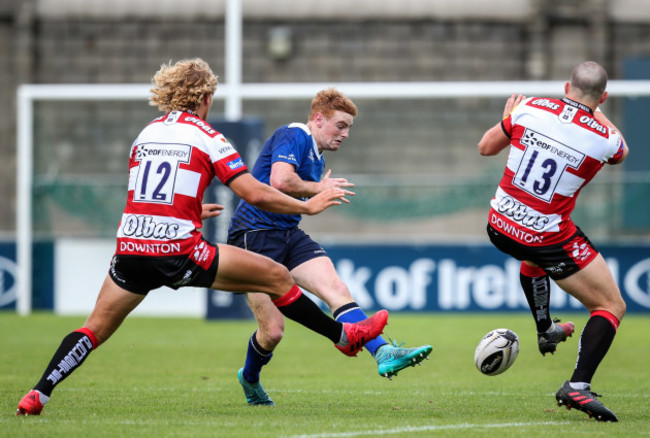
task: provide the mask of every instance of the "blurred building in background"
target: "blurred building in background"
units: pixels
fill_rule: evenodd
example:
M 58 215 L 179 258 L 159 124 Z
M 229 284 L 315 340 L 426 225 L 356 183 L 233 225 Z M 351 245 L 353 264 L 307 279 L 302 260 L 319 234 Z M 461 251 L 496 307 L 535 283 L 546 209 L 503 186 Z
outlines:
M 605 65 L 612 79 L 642 78 L 650 69 L 650 1 L 626 0 L 341 0 L 243 0 L 243 82 L 273 83 L 314 82 L 332 83 L 347 82 L 565 80 L 576 63 L 591 59 Z M 488 205 L 506 158 L 487 159 L 479 156 L 476 145 L 484 130 L 499 120 L 504 102 L 502 98 L 398 100 L 355 99 L 360 111 L 350 136 L 339 152 L 326 157 L 335 174 L 357 181 L 357 196 L 351 204 L 306 220 L 305 228 L 322 239 L 371 240 L 412 239 L 483 239 Z M 4 0 L 0 5 L 0 101 L 5 113 L 0 119 L 0 179 L 5 201 L 0 213 L 0 234 L 11 237 L 15 231 L 16 130 L 16 91 L 18 84 L 147 83 L 162 63 L 196 56 L 206 59 L 225 84 L 225 0 L 129 0 Z M 103 102 L 42 102 L 35 105 L 34 222 L 36 236 L 113 236 L 123 208 L 127 174 L 128 150 L 138 131 L 158 113 L 145 102 Z M 639 238 L 650 231 L 647 207 L 649 153 L 631 140 L 644 137 L 642 130 L 631 134 L 626 127 L 632 123 L 625 99 L 612 99 L 604 109 L 623 131 L 631 145 L 633 162 L 599 176 L 603 182 L 584 194 L 584 207 L 576 212 L 576 220 L 596 239 Z M 283 123 L 306 120 L 310 101 L 245 101 L 243 115 L 262 120 L 266 136 Z M 219 118 L 224 109 L 215 104 L 211 116 Z

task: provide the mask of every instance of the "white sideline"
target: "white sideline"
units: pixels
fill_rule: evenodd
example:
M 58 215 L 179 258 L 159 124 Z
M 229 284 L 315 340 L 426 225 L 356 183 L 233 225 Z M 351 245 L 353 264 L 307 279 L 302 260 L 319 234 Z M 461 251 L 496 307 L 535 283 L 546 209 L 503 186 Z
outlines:
M 312 434 L 291 435 L 284 438 L 323 438 L 369 436 L 395 434 L 409 432 L 416 432 L 446 430 L 471 429 L 502 428 L 540 426 L 556 426 L 569 424 L 569 422 L 552 422 L 529 422 L 507 423 L 483 424 L 470 424 L 466 423 L 442 425 L 412 426 L 407 426 L 399 428 L 387 429 L 380 429 L 360 431 L 339 432 Z

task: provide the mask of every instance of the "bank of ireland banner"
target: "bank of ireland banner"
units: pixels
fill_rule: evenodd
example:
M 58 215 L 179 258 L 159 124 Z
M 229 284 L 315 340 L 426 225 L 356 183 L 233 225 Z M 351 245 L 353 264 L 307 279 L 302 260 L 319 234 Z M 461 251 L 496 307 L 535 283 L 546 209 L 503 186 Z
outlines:
M 487 245 L 331 245 L 325 247 L 343 281 L 347 284 L 356 301 L 366 310 L 371 311 L 385 308 L 391 311 L 410 311 L 421 312 L 438 311 L 453 312 L 474 311 L 529 311 L 519 280 L 520 262 Z M 606 260 L 626 300 L 628 312 L 650 312 L 650 246 L 630 246 L 597 245 Z M 231 317 L 251 317 L 242 296 L 236 297 L 223 292 L 211 292 L 208 296 L 208 318 Z M 551 306 L 554 311 L 584 311 L 583 306 L 552 283 Z M 328 309 L 323 303 L 319 303 L 323 309 Z
M 373 310 L 384 308 L 394 311 L 513 311 L 529 310 L 519 282 L 519 262 L 488 245 L 428 245 L 424 246 L 362 245 L 338 245 L 326 248 L 340 276 L 363 309 Z M 628 312 L 650 312 L 650 246 L 597 246 L 607 261 L 628 305 Z M 567 311 L 583 309 L 582 305 L 552 283 L 551 305 L 553 309 Z
M 348 285 L 354 297 L 365 310 L 372 311 L 384 308 L 393 311 L 413 311 L 417 312 L 438 311 L 458 312 L 469 311 L 529 311 L 519 283 L 519 263 L 489 245 L 379 245 L 331 245 L 325 247 L 343 281 Z M 604 256 L 621 290 L 629 312 L 650 312 L 650 245 L 597 245 Z M 54 243 L 44 242 L 34 246 L 33 299 L 34 309 L 54 309 Z M 15 309 L 16 275 L 15 242 L 0 242 L 0 309 Z M 222 292 L 211 291 L 207 295 L 207 318 L 245 318 L 250 316 L 244 297 Z M 553 309 L 567 311 L 584 309 L 579 303 L 559 289 L 553 284 L 551 303 Z M 86 290 L 87 285 L 78 285 Z

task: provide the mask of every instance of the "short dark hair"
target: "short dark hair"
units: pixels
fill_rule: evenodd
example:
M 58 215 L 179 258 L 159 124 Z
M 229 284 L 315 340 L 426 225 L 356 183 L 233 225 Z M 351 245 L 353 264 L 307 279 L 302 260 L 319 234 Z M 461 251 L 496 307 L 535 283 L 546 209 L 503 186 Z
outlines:
M 573 70 L 570 81 L 572 89 L 578 89 L 584 96 L 597 101 L 604 93 L 607 85 L 608 77 L 607 73 L 604 68 L 594 61 L 586 61 L 576 66 Z

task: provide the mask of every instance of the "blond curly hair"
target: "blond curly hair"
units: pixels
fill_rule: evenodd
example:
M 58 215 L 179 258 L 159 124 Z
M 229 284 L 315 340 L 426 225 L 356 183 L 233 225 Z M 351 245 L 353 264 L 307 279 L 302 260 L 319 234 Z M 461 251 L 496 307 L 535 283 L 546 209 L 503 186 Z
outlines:
M 170 63 L 162 64 L 160 69 L 152 79 L 151 97 L 148 103 L 152 106 L 157 106 L 159 110 L 166 113 L 178 110 L 184 110 L 197 111 L 205 96 L 214 94 L 217 87 L 217 79 L 207 62 L 199 58 L 178 61 L 174 64 Z

